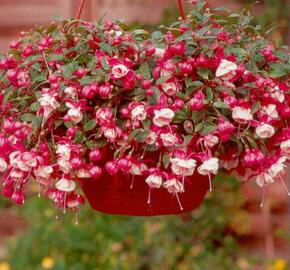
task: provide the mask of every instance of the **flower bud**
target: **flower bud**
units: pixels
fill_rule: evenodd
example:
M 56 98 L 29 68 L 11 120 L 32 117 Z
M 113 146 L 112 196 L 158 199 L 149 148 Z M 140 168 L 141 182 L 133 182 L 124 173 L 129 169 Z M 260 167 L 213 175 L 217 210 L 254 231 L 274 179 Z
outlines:
M 121 169 L 125 171 L 129 171 L 131 169 L 132 163 L 129 159 L 125 158 L 120 159 L 117 163 L 117 164 L 120 170 Z
M 83 165 L 83 161 L 79 158 L 78 157 L 71 159 L 70 163 L 72 168 L 72 169 L 77 170 L 82 168 Z
M 101 158 L 101 154 L 100 150 L 96 147 L 95 148 L 94 147 L 90 153 L 89 152 L 89 157 L 90 161 L 95 162 L 100 160 Z
M 77 131 L 77 127 L 69 127 L 67 130 L 66 135 L 68 138 L 73 139 L 75 136 Z
M 100 167 L 95 165 L 93 167 L 92 165 L 89 169 L 89 173 L 91 177 L 95 179 L 100 177 L 102 173 L 102 171 Z
M 18 191 L 15 191 L 11 198 L 12 198 L 12 199 L 14 203 L 19 205 L 24 204 L 25 199 L 25 195 L 24 194 L 21 190 L 16 190 Z
M 109 174 L 112 175 L 116 174 L 118 171 L 118 167 L 116 163 L 111 161 L 110 161 L 106 163 L 105 166 L 106 169 Z

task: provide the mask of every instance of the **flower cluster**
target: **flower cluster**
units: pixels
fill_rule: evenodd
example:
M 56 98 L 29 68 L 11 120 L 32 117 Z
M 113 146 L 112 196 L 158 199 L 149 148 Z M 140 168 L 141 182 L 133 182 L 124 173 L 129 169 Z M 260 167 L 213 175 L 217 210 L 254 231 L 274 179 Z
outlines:
M 84 199 L 78 189 L 80 181 L 89 178 L 97 179 L 106 173 L 112 175 L 121 172 L 128 175 L 143 175 L 150 189 L 164 188 L 178 198 L 178 193 L 186 192 L 186 184 L 194 173 L 206 176 L 211 180 L 220 169 L 236 173 L 245 181 L 254 180 L 263 188 L 276 180 L 283 180 L 285 166 L 290 156 L 290 130 L 288 126 L 290 115 L 289 70 L 289 54 L 285 48 L 278 49 L 263 37 L 258 27 L 249 26 L 250 16 L 246 14 L 220 17 L 212 13 L 204 1 L 194 1 L 194 8 L 186 20 L 181 20 L 150 34 L 142 29 L 132 30 L 122 24 L 109 21 L 94 23 L 73 19 L 40 27 L 22 35 L 20 39 L 11 43 L 9 53 L 0 56 L 0 170 L 3 184 L 2 193 L 19 205 L 25 201 L 24 190 L 29 182 L 37 182 L 40 191 L 53 201 L 55 206 L 76 211 Z

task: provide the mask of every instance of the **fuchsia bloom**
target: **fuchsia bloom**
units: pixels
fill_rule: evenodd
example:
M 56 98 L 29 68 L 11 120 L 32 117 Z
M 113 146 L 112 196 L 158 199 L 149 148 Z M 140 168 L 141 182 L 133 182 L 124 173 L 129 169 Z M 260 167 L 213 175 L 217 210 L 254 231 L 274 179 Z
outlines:
M 25 188 L 32 181 L 36 181 L 40 188 L 40 192 L 52 200 L 54 206 L 76 212 L 79 206 L 84 203 L 84 198 L 76 192 L 86 180 L 100 182 L 110 174 L 113 183 L 120 175 L 124 184 L 130 178 L 132 192 L 134 192 L 134 178 L 148 185 L 148 203 L 151 203 L 151 188 L 154 195 L 166 191 L 176 198 L 181 210 L 183 197 L 191 180 L 200 179 L 196 175 L 208 177 L 211 190 L 211 178 L 221 170 L 236 174 L 243 181 L 255 181 L 263 189 L 269 184 L 278 180 L 286 187 L 283 181 L 285 167 L 290 159 L 290 132 L 288 127 L 290 123 L 290 75 L 283 66 L 289 65 L 288 52 L 273 45 L 259 33 L 243 30 L 231 20 L 218 21 L 213 14 L 205 21 L 197 15 L 194 21 L 190 18 L 176 24 L 179 31 L 168 29 L 147 36 L 128 31 L 123 24 L 107 21 L 101 25 L 82 21 L 64 21 L 48 31 L 46 27 L 26 33 L 18 40 L 11 43 L 9 52 L 0 59 L 0 168 L 3 195 L 10 198 L 17 204 L 25 203 Z M 207 5 L 200 5 L 200 14 L 208 14 Z M 244 52 L 251 52 L 251 63 Z M 85 31 L 75 31 L 78 26 Z M 207 27 L 209 31 L 202 33 Z

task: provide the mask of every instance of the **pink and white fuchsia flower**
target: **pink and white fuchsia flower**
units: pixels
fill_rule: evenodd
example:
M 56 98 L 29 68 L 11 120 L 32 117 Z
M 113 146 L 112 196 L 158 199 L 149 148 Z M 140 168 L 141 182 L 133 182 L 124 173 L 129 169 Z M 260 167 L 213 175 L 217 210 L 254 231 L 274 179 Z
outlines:
M 71 166 L 69 161 L 71 156 L 71 148 L 69 144 L 58 144 L 57 147 L 56 151 L 57 157 L 57 162 L 61 171 L 65 173 L 70 173 L 71 170 Z
M 209 179 L 210 191 L 212 191 L 211 174 L 217 174 L 217 172 L 219 168 L 219 160 L 216 158 L 210 158 L 206 160 L 205 160 L 198 168 L 197 170 L 199 174 L 204 175 L 208 175 Z
M 113 78 L 118 79 L 122 78 L 128 74 L 129 70 L 126 66 L 122 64 L 119 64 L 112 67 L 112 74 Z
M 147 115 L 146 109 L 146 105 L 142 103 L 142 104 L 136 106 L 132 109 L 131 114 L 131 118 L 134 120 L 142 121 L 146 119 Z
M 145 181 L 149 186 L 151 188 L 157 188 L 157 189 L 161 187 L 163 181 L 161 175 L 156 174 L 152 174 L 148 176 Z
M 182 204 L 181 204 L 178 193 L 183 193 L 184 191 L 184 187 L 182 183 L 175 178 L 173 177 L 171 178 L 170 178 L 166 181 L 163 183 L 163 187 L 170 193 L 174 194 L 176 196 L 180 209 L 183 210 Z
M 253 116 L 251 112 L 251 109 L 238 106 L 236 106 L 233 108 L 232 115 L 233 119 L 237 121 L 238 122 L 244 122 L 248 121 L 253 120 Z
M 34 170 L 34 173 L 36 181 L 42 185 L 47 186 L 49 186 L 51 182 L 51 174 L 53 173 L 53 169 L 52 166 L 41 166 Z
M 222 59 L 216 71 L 216 77 L 223 77 L 230 74 L 234 75 L 234 73 L 237 69 L 238 68 L 236 64 L 233 62 L 229 61 L 225 59 Z
M 281 141 L 280 147 L 283 155 L 286 155 L 287 159 L 290 159 L 290 139 L 287 140 L 282 142 Z
M 171 96 L 175 94 L 178 90 L 176 83 L 172 82 L 168 82 L 170 83 L 166 83 L 162 84 L 162 89 L 167 95 Z
M 174 135 L 170 133 L 162 133 L 160 136 L 162 143 L 165 147 L 173 147 L 178 141 L 177 137 Z
M 55 93 L 50 92 L 46 90 L 47 91 L 44 91 L 42 95 L 38 100 L 40 104 L 44 111 L 44 116 L 43 114 L 44 119 L 47 119 L 49 115 L 59 107 L 60 107 L 60 105 L 57 101 L 56 98 L 57 94 Z
M 266 106 L 265 105 L 262 109 L 262 112 L 266 114 L 268 116 L 274 119 L 278 118 L 279 116 L 279 115 L 276 109 L 276 105 L 274 104 L 270 104 Z
M 6 162 L 3 158 L 0 158 L 0 172 L 5 172 L 6 171 L 8 166 Z
M 164 109 L 156 110 L 154 112 L 154 116 L 153 121 L 156 126 L 160 127 L 164 126 L 169 125 L 172 120 L 174 116 L 174 112 L 171 109 L 167 108 L 162 108 Z
M 76 185 L 74 181 L 63 178 L 59 180 L 55 185 L 58 190 L 66 192 L 71 192 L 75 190 L 76 186 Z
M 264 138 L 263 139 L 272 137 L 275 133 L 275 129 L 270 125 L 265 123 L 263 124 L 262 124 L 256 128 L 255 132 L 260 138 Z
M 111 109 L 106 107 L 102 108 L 101 108 L 96 111 L 96 122 L 101 126 L 106 125 L 110 125 L 112 122 L 113 118 L 113 114 Z
M 114 125 L 106 127 L 104 127 L 102 128 L 102 132 L 103 134 L 108 140 L 113 141 L 114 141 L 122 135 L 122 131 L 118 126 Z
M 75 123 L 79 123 L 83 118 L 83 114 L 81 110 L 81 106 L 79 105 L 74 104 L 70 102 L 66 102 L 66 105 L 69 109 L 67 113 L 67 117 L 69 121 L 71 121 Z
M 196 166 L 196 161 L 193 159 L 187 159 L 179 158 L 175 157 L 177 158 L 172 158 L 170 159 L 172 171 L 177 175 L 180 176 L 189 176 L 193 174 Z

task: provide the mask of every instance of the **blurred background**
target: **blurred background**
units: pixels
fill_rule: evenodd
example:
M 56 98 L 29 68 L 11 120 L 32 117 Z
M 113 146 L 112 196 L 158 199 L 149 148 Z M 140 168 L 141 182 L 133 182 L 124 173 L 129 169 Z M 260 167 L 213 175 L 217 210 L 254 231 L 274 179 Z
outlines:
M 208 195 L 201 207 L 192 213 L 180 216 L 147 218 L 135 218 L 104 215 L 93 211 L 86 205 L 79 214 L 79 226 L 74 225 L 75 216 L 68 214 L 57 220 L 53 207 L 42 199 L 37 198 L 29 199 L 23 208 L 13 207 L 6 199 L 0 198 L 0 270 L 36 270 L 40 269 L 71 270 L 153 270 L 157 269 L 200 270 L 290 270 L 290 215 L 289 198 L 282 186 L 277 183 L 267 190 L 267 200 L 263 208 L 258 207 L 263 193 L 253 186 L 245 186 L 241 189 L 236 181 L 228 176 L 220 175 L 215 181 L 214 193 Z M 0 52 L 5 53 L 11 41 L 18 38 L 20 32 L 27 30 L 38 24 L 44 24 L 54 20 L 74 16 L 79 4 L 79 0 L 0 0 Z M 128 23 L 134 23 L 144 25 L 149 28 L 175 20 L 178 16 L 176 0 L 87 0 L 83 13 L 82 19 L 94 20 L 105 14 L 109 18 L 123 19 Z M 236 12 L 244 8 L 250 9 L 254 15 L 255 22 L 273 30 L 269 36 L 275 44 L 290 44 L 289 13 L 290 0 L 263 0 L 259 1 L 241 0 L 208 0 L 213 7 L 225 6 Z

